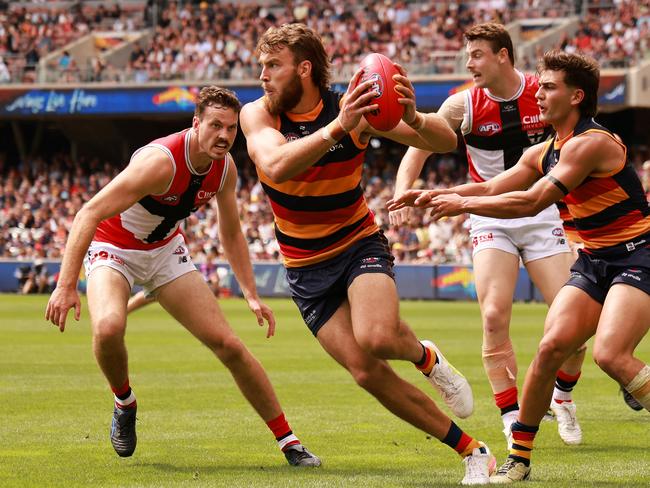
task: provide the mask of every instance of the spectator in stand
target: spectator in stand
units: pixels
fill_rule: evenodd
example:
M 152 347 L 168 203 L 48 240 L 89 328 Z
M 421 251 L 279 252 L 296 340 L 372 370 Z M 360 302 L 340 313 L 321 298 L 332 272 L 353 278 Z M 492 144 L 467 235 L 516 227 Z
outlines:
M 18 293 L 25 294 L 37 294 L 49 293 L 53 288 L 54 282 L 53 277 L 49 275 L 47 268 L 41 259 L 34 260 L 33 266 L 21 266 L 17 268 L 15 275 L 19 282 Z
M 0 84 L 5 83 L 9 83 L 11 80 L 11 76 L 9 70 L 9 69 L 2 56 L 0 56 Z
M 641 179 L 644 189 L 646 193 L 646 197 L 650 200 L 650 160 L 645 160 L 642 165 L 642 170 Z

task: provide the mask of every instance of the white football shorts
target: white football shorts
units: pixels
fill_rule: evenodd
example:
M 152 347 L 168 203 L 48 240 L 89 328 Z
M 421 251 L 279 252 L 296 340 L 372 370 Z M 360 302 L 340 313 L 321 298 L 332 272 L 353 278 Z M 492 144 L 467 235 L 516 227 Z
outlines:
M 519 256 L 524 264 L 528 262 L 558 254 L 571 252 L 556 205 L 552 205 L 535 216 L 515 219 L 498 219 L 474 215 L 470 215 L 471 230 L 470 235 L 473 247 L 473 256 L 485 249 L 498 249 Z
M 93 270 L 102 266 L 107 266 L 120 272 L 127 280 L 132 289 L 134 284 L 142 285 L 146 296 L 152 296 L 154 291 L 161 286 L 191 271 L 196 271 L 183 236 L 179 234 L 164 246 L 151 250 L 139 250 L 123 249 L 104 242 L 92 241 L 84 260 L 86 276 L 89 280 Z

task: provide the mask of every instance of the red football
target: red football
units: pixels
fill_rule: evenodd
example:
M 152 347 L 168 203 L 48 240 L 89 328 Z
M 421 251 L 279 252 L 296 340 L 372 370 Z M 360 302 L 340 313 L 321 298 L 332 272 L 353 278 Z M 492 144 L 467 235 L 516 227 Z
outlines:
M 402 118 L 404 110 L 404 106 L 398 103 L 397 99 L 402 97 L 394 90 L 396 84 L 393 80 L 393 74 L 400 74 L 390 59 L 383 55 L 378 53 L 373 53 L 366 56 L 362 61 L 360 66 L 364 71 L 360 79 L 359 83 L 371 79 L 376 82 L 370 90 L 377 90 L 379 94 L 370 103 L 379 105 L 379 109 L 364 115 L 371 126 L 380 131 L 388 131 L 394 128 Z

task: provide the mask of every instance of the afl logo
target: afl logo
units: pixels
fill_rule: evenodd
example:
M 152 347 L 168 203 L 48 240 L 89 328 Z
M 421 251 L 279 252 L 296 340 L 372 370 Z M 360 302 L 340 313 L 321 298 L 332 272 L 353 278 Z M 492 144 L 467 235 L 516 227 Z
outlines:
M 299 139 L 300 137 L 300 136 L 294 133 L 289 133 L 284 135 L 287 142 L 291 142 Z
M 371 73 L 364 81 L 371 80 L 373 83 L 370 89 L 376 91 L 377 93 L 374 98 L 380 98 L 383 93 L 383 86 L 382 77 L 377 73 Z
M 495 122 L 489 122 L 479 126 L 478 129 L 479 134 L 483 136 L 489 136 L 497 133 L 501 131 L 501 127 L 499 123 Z
M 163 197 L 163 201 L 170 202 L 175 202 L 178 200 L 178 196 L 176 195 L 168 195 L 170 196 Z

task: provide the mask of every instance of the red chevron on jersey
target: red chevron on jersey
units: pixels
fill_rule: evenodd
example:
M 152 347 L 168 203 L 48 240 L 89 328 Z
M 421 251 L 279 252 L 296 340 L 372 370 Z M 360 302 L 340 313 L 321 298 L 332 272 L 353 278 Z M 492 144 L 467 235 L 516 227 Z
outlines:
M 164 245 L 180 232 L 180 224 L 193 210 L 206 203 L 222 189 L 226 178 L 230 155 L 220 160 L 213 160 L 208 170 L 203 173 L 197 173 L 190 160 L 189 152 L 191 138 L 196 137 L 192 129 L 186 130 L 157 139 L 135 151 L 131 159 L 144 148 L 156 148 L 162 151 L 169 157 L 174 169 L 174 174 L 168 188 L 163 194 L 147 196 L 120 214 L 100 222 L 93 240 L 110 243 L 120 248 L 142 250 L 158 248 Z
M 494 96 L 487 89 L 474 87 L 466 91 L 466 111 L 468 115 L 468 126 L 464 128 L 464 137 L 466 143 L 470 174 L 474 181 L 484 181 L 492 178 L 515 164 L 527 148 L 546 139 L 551 130 L 539 117 L 539 110 L 535 96 L 538 86 L 537 77 L 530 75 L 525 75 L 518 72 L 522 82 L 518 91 L 511 99 L 505 100 Z

